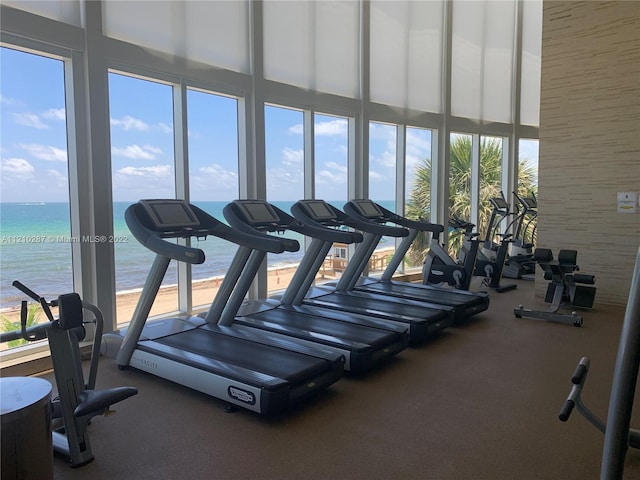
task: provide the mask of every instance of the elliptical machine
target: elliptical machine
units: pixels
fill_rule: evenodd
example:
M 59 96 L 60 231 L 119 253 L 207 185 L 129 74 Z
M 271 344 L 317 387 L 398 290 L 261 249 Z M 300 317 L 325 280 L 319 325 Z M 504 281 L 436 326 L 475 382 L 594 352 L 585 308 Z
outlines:
M 518 279 L 530 274 L 535 273 L 535 263 L 532 259 L 531 249 L 531 245 L 524 245 L 517 237 L 518 233 L 518 229 L 522 227 L 524 219 L 523 215 L 516 213 L 512 220 L 508 221 L 512 214 L 509 204 L 506 199 L 503 192 L 500 192 L 500 196 L 491 198 L 489 200 L 493 207 L 491 216 L 487 227 L 487 231 L 482 245 L 481 252 L 490 258 L 498 256 L 498 251 L 505 241 L 509 242 L 507 246 L 507 251 L 505 255 L 505 262 L 503 266 L 502 277 Z M 497 233 L 499 225 L 504 221 L 508 222 L 503 233 Z M 496 243 L 492 240 L 496 237 L 501 237 L 500 243 Z M 513 230 L 513 233 L 506 233 L 511 230 Z
M 537 223 L 537 199 L 534 193 L 529 196 L 521 196 L 515 190 L 513 193 L 515 206 L 514 217 L 507 228 L 513 228 L 513 241 L 510 246 L 508 261 L 509 265 L 513 265 L 512 272 L 520 272 L 520 276 L 531 275 L 535 274 L 535 268 L 536 262 L 533 258 L 533 250 L 535 246 Z
M 136 387 L 119 387 L 95 390 L 103 327 L 103 317 L 101 311 L 96 306 L 83 301 L 77 293 L 61 294 L 58 299 L 49 302 L 18 281 L 14 281 L 13 286 L 38 302 L 42 308 L 49 321 L 27 328 L 27 301 L 21 301 L 21 329 L 0 334 L 0 343 L 21 339 L 31 342 L 48 339 L 49 348 L 59 397 L 51 402 L 52 440 L 54 451 L 68 457 L 72 467 L 79 467 L 91 462 L 94 458 L 89 437 L 87 433 L 87 427 L 93 416 L 111 413 L 110 406 L 138 393 Z M 92 347 L 88 379 L 85 383 L 79 343 L 85 336 L 85 324 L 95 324 L 95 333 Z M 84 320 L 83 310 L 90 312 L 94 318 L 90 320 Z M 54 318 L 51 307 L 58 307 L 59 318 Z
M 473 231 L 476 225 L 455 217 L 448 222 L 450 227 L 464 232 L 463 243 L 458 255 L 458 263 L 464 265 L 468 255 L 473 255 L 472 250 L 477 253 L 473 275 L 478 276 L 483 278 L 483 285 L 493 289 L 498 293 L 509 291 L 517 288 L 517 284 L 501 285 L 501 280 L 507 254 L 509 243 L 509 235 L 503 236 L 500 244 L 492 257 L 487 257 L 483 251 L 477 247 L 480 242 L 479 238 L 479 233 Z

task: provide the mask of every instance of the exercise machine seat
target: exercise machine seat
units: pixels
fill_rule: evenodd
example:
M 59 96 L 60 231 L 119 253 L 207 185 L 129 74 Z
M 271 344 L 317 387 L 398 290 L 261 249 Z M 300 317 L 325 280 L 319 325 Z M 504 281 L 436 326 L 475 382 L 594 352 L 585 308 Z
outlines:
M 79 393 L 78 397 L 79 403 L 74 410 L 74 416 L 79 417 L 87 415 L 96 415 L 101 413 L 112 405 L 132 396 L 138 393 L 137 388 L 124 386 L 106 389 L 96 390 L 85 390 Z

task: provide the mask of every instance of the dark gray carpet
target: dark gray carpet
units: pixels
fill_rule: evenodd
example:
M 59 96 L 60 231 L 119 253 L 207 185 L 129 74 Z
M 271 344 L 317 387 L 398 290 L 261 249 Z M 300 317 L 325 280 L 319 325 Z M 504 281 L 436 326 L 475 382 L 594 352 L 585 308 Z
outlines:
M 70 469 L 60 457 L 55 459 L 55 479 L 272 479 L 453 479 L 457 480 L 568 479 L 598 479 L 604 436 L 575 412 L 567 424 L 556 418 L 570 387 L 570 377 L 580 356 L 589 356 L 593 363 L 583 398 L 594 412 L 605 417 L 624 309 L 600 306 L 586 314 L 583 328 L 513 317 L 513 307 L 520 303 L 546 308 L 546 304 L 533 300 L 533 284 L 520 280 L 518 290 L 500 294 L 492 293 L 490 310 L 463 325 L 450 329 L 431 342 L 402 352 L 394 361 L 362 378 L 345 378 L 316 398 L 278 419 L 267 419 L 245 411 L 225 414 L 223 402 L 140 372 L 118 370 L 111 359 L 102 359 L 98 386 L 133 385 L 140 394 L 115 406 L 118 415 L 94 418 L 89 430 L 96 460 L 83 468 Z M 629 450 L 626 458 L 625 479 L 640 479 L 640 451 Z M 640 428 L 640 408 L 636 408 L 633 425 Z

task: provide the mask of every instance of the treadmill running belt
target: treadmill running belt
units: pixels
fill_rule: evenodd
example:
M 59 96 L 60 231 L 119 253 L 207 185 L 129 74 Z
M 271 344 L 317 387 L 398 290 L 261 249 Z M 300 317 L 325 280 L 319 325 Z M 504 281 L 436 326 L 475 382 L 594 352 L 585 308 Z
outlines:
M 327 361 L 317 358 L 269 346 L 219 334 L 204 329 L 195 329 L 156 339 L 156 342 L 187 351 L 233 364 L 245 368 L 278 377 L 286 380 L 294 384 L 299 383 L 300 379 L 309 379 L 327 372 Z
M 378 282 L 355 287 L 356 291 L 379 292 L 400 297 L 429 301 L 436 304 L 442 304 L 454 306 L 470 306 L 484 303 L 484 300 L 480 297 L 452 292 L 448 292 L 445 290 L 429 290 L 410 285 L 406 286 L 396 283 L 390 283 Z

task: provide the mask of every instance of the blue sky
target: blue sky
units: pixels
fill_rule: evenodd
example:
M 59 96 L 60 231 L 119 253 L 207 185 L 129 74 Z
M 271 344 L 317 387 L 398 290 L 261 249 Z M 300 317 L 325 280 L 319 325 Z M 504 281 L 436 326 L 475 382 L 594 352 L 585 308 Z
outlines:
M 61 61 L 1 48 L 0 53 L 0 118 L 1 202 L 35 202 L 68 201 L 67 159 L 63 65 Z M 114 201 L 136 201 L 141 198 L 174 197 L 174 157 L 172 95 L 170 86 L 114 74 L 109 74 L 112 175 Z M 194 202 L 213 200 L 228 201 L 238 197 L 238 166 L 237 104 L 234 99 L 191 89 L 187 95 L 189 164 L 191 197 Z M 295 200 L 303 197 L 303 117 L 302 112 L 268 105 L 265 114 L 267 181 L 268 200 Z M 347 119 L 317 114 L 315 118 L 316 197 L 331 200 L 347 200 Z M 370 128 L 370 197 L 379 200 L 391 200 L 394 195 L 396 129 L 390 125 L 372 124 Z M 407 165 L 409 171 L 430 152 L 430 132 L 422 129 L 409 129 L 407 133 Z M 530 152 L 523 152 L 529 158 L 537 158 L 537 141 Z

